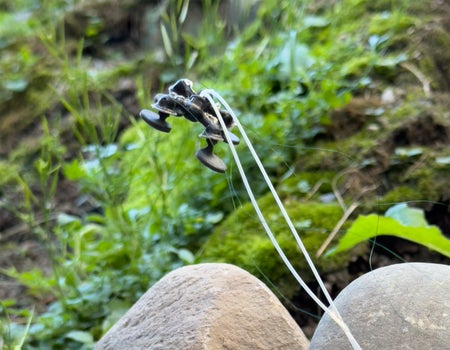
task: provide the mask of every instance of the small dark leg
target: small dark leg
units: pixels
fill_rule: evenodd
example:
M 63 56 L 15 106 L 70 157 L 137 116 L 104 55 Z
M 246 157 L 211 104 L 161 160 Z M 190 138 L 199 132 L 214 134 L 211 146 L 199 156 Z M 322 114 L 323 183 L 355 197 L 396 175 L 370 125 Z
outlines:
M 211 140 L 207 139 L 207 146 L 204 148 L 197 151 L 196 156 L 200 162 L 212 170 L 223 174 L 226 170 L 226 166 L 222 159 L 221 159 L 213 153 L 214 146 L 216 142 Z
M 166 121 L 166 120 L 169 115 L 165 113 L 161 112 L 158 114 L 146 109 L 142 109 L 140 113 L 141 118 L 148 124 L 154 128 L 160 131 L 165 132 L 167 133 L 171 131 L 171 127 L 170 126 Z

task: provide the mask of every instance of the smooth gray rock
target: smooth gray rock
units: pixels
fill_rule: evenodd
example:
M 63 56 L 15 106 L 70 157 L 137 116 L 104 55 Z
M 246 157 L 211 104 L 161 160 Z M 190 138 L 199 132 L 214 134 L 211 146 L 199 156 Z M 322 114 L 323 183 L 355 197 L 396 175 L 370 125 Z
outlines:
M 95 346 L 96 350 L 150 349 L 173 350 L 217 350 L 221 349 L 234 350 L 256 349 L 279 350 L 300 350 L 308 348 L 308 341 L 298 326 L 275 296 L 261 281 L 242 269 L 228 264 L 201 264 L 183 267 L 168 274 L 147 291 L 133 306 L 104 336 Z
M 378 350 L 382 349 L 399 350 L 441 350 L 450 349 L 450 266 L 444 265 L 424 263 L 404 263 L 381 268 L 366 274 L 354 281 L 342 291 L 336 299 L 337 308 L 363 350 Z M 347 339 L 343 333 L 326 314 L 321 320 L 311 340 L 310 350 L 338 350 L 352 349 Z

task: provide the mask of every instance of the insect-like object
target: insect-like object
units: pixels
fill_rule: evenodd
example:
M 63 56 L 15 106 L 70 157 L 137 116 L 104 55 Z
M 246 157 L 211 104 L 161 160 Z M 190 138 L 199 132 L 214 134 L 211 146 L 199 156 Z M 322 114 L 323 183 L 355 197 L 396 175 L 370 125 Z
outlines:
M 213 153 L 214 147 L 219 141 L 228 142 L 218 118 L 211 103 L 204 97 L 192 90 L 193 82 L 187 79 L 180 79 L 168 88 L 168 94 L 157 94 L 154 99 L 152 106 L 158 113 L 145 109 L 141 110 L 140 115 L 145 122 L 157 130 L 167 133 L 171 131 L 171 127 L 166 120 L 169 116 L 184 117 L 192 122 L 200 122 L 206 129 L 198 136 L 206 139 L 207 146 L 197 151 L 196 156 L 200 162 L 209 168 L 217 172 L 222 173 L 226 171 L 226 166 L 222 159 Z M 226 131 L 232 143 L 236 145 L 241 141 L 237 136 L 229 131 L 234 125 L 233 117 L 227 111 L 219 110 L 227 129 Z

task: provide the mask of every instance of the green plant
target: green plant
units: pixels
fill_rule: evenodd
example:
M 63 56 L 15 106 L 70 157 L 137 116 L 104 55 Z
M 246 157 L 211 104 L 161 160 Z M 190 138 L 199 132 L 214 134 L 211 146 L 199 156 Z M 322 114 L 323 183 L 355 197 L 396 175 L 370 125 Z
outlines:
M 332 255 L 339 252 L 345 251 L 360 243 L 381 235 L 389 235 L 415 242 L 440 253 L 450 258 L 450 240 L 443 235 L 438 227 L 429 225 L 424 218 L 423 210 L 415 208 L 408 207 L 406 203 L 399 203 L 387 210 L 384 216 L 379 216 L 374 214 L 366 215 L 361 215 L 354 221 L 352 225 L 341 239 L 336 247 L 330 250 L 327 254 Z
M 186 19 L 189 7 L 189 0 L 177 0 L 169 2 L 165 12 L 162 14 L 162 21 L 160 25 L 161 34 L 164 46 L 165 52 L 168 58 L 171 59 L 174 64 L 178 64 L 182 61 L 183 54 L 178 50 L 181 50 L 182 40 L 181 36 L 182 34 L 182 27 Z
M 183 70 L 190 70 L 199 62 L 203 62 L 209 59 L 210 55 L 220 50 L 225 46 L 227 41 L 225 27 L 225 20 L 219 14 L 220 1 L 202 0 L 199 8 L 194 9 L 194 13 L 199 10 L 201 11 L 201 18 L 199 23 L 193 24 L 185 23 L 192 5 L 189 0 L 173 0 L 168 2 L 160 24 L 160 29 L 166 55 L 174 67 L 182 67 Z
M 14 93 L 20 93 L 25 91 L 29 86 L 38 58 L 35 54 L 31 52 L 29 46 L 23 45 L 20 49 L 14 52 L 7 52 L 2 56 L 0 68 L 0 72 L 4 78 L 1 85 L 0 96 L 3 101 L 7 101 L 12 99 Z
M 0 319 L 0 344 L 3 350 L 20 350 L 25 343 L 29 332 L 30 326 L 34 316 L 34 308 L 31 310 L 23 310 L 19 312 L 11 308 L 15 305 L 13 300 L 2 300 L 0 304 L 0 315 L 4 315 L 5 319 Z M 16 319 L 21 318 L 24 320 L 24 324 L 11 321 L 13 315 Z

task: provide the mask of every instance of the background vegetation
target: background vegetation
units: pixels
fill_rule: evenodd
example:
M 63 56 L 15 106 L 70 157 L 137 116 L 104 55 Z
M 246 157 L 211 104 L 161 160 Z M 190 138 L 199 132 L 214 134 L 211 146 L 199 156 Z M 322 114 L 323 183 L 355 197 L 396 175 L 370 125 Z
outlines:
M 175 0 L 161 3 L 133 0 L 125 2 L 36 0 L 0 1 L 0 102 L 0 172 L 0 248 L 1 296 L 0 343 L 6 349 L 89 349 L 154 282 L 170 271 L 185 264 L 204 261 L 225 261 L 239 264 L 265 280 L 284 297 L 301 324 L 308 324 L 292 305 L 302 299 L 255 220 L 225 144 L 216 148 L 230 169 L 223 175 L 213 173 L 195 160 L 195 150 L 203 146 L 198 126 L 177 118 L 169 118 L 173 129 L 169 135 L 156 132 L 137 118 L 140 109 L 150 107 L 154 95 L 182 76 L 194 80 L 194 89 L 212 88 L 221 93 L 239 116 L 300 231 L 307 239 L 313 256 L 332 231 L 346 238 L 332 251 L 315 259 L 336 293 L 359 274 L 388 262 L 421 260 L 448 263 L 450 228 L 448 174 L 450 166 L 449 79 L 450 7 L 437 1 L 372 1 L 346 0 L 323 2 L 303 0 L 246 2 L 236 11 L 237 2 Z M 266 190 L 246 149 L 238 150 L 266 213 L 299 270 L 305 269 L 290 238 L 284 235 L 274 206 L 264 195 Z M 372 241 L 379 234 L 397 236 L 417 243 L 379 237 Z M 383 224 L 381 232 L 373 222 Z

